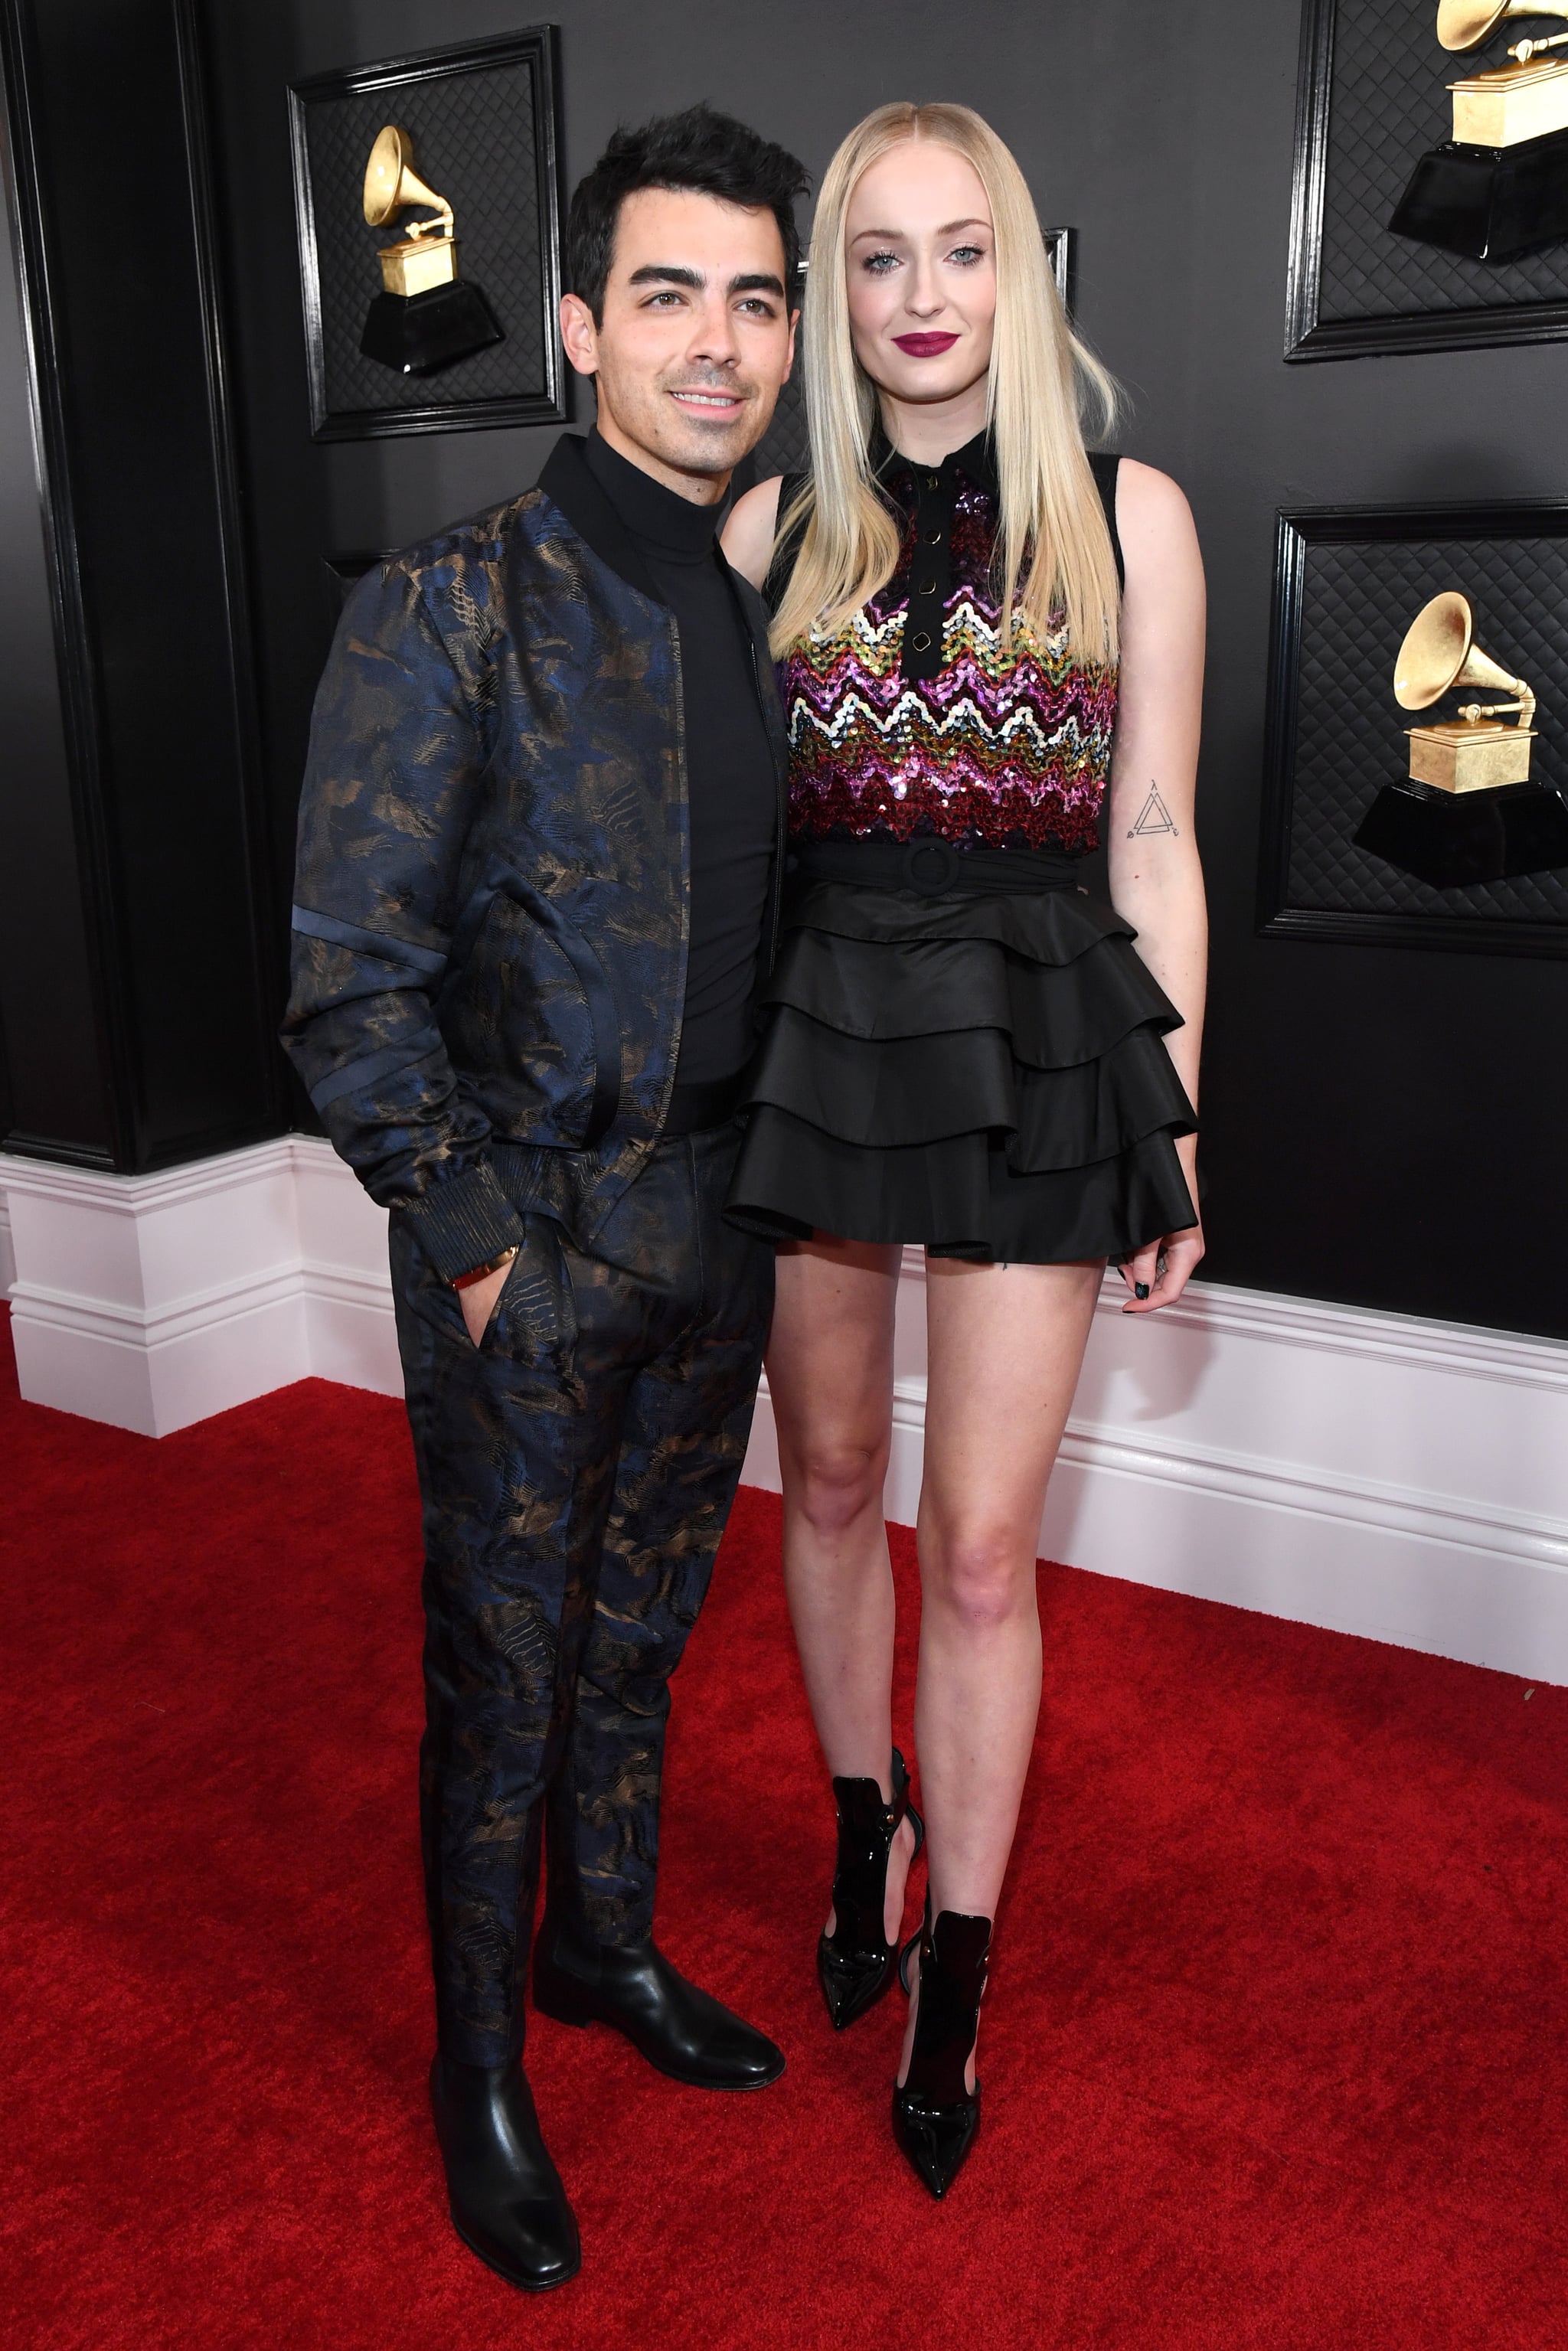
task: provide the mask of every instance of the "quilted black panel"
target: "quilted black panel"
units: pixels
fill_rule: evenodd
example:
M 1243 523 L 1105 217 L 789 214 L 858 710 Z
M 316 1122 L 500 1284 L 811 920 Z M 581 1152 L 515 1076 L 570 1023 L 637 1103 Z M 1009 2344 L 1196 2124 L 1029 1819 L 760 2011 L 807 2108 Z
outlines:
M 1421 315 L 1568 299 L 1568 244 L 1502 266 L 1468 260 L 1389 234 L 1386 225 L 1421 153 L 1451 137 L 1450 80 L 1506 61 L 1507 47 L 1523 34 L 1563 30 L 1561 19 L 1514 19 L 1479 49 L 1457 56 L 1440 48 L 1436 37 L 1437 0 L 1338 0 L 1334 21 L 1333 67 L 1327 141 L 1318 316 L 1322 322 Z
M 778 475 L 809 471 L 809 440 L 802 385 L 802 372 L 799 360 L 789 381 L 783 388 L 768 429 L 749 461 L 747 484 Z
M 432 402 L 467 403 L 547 394 L 545 293 L 535 140 L 537 114 L 534 67 L 527 58 L 360 95 L 307 99 L 304 108 L 319 285 L 327 413 L 426 408 Z M 366 308 L 382 287 L 377 251 L 407 229 L 371 230 L 362 219 L 361 198 L 364 167 L 376 134 L 388 121 L 404 124 L 413 138 L 414 170 L 454 208 L 462 274 L 483 290 L 505 331 L 506 340 L 426 378 L 410 378 L 359 354 Z
M 1458 588 L 1472 603 L 1477 643 L 1506 668 L 1531 683 L 1539 699 L 1531 779 L 1561 789 L 1568 779 L 1568 537 L 1320 543 L 1304 549 L 1287 907 L 1361 914 L 1448 914 L 1507 921 L 1568 922 L 1568 871 L 1456 889 L 1434 890 L 1354 846 L 1353 837 L 1380 786 L 1407 773 L 1406 714 L 1394 702 L 1392 681 L 1396 655 L 1408 625 L 1421 606 L 1440 590 Z M 1452 717 L 1461 701 L 1492 698 L 1469 689 L 1451 695 L 1423 716 Z

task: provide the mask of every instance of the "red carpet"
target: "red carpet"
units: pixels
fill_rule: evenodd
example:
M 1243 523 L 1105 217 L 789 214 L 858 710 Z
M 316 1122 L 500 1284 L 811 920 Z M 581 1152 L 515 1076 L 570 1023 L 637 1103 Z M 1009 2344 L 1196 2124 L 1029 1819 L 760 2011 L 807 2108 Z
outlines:
M 676 1694 L 661 1934 L 674 1956 L 777 2034 L 790 2067 L 776 2091 L 727 2101 L 668 2085 L 609 2033 L 531 2026 L 538 2099 L 583 2226 L 585 2272 L 569 2289 L 525 2301 L 483 2271 L 447 2231 L 423 2104 L 429 2033 L 413 1816 L 418 1641 L 414 1497 L 401 1409 L 386 1401 L 311 1382 L 156 1444 L 3 1398 L 5 1769 L 4 2341 L 54 2350 L 443 2351 L 500 2344 L 605 2351 L 696 2346 L 1167 2351 L 1560 2345 L 1567 2195 L 1563 1963 L 1568 1693 L 1051 1567 L 1043 1572 L 1048 1695 L 982 2046 L 988 2120 L 963 2180 L 939 2209 L 901 2168 L 884 2118 L 899 2002 L 835 2041 L 818 2005 L 810 1955 L 828 1881 L 831 1831 L 780 1604 L 775 1502 L 745 1495 Z

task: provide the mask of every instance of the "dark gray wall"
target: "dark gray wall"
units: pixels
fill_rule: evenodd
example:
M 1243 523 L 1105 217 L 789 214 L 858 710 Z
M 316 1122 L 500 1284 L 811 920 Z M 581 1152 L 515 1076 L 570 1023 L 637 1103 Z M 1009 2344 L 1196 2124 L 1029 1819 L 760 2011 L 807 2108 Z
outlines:
M 0 267 L 0 1005 L 11 1009 L 0 1030 L 0 1133 L 26 1135 L 80 1158 L 109 1160 L 110 1127 L 89 970 L 88 944 L 43 534 L 20 292 L 9 254 Z
M 1204 0 L 1178 12 L 1137 0 L 1074 0 L 958 8 L 949 0 L 809 0 L 716 9 L 701 0 L 560 0 L 567 179 L 587 168 L 613 124 L 706 94 L 794 146 L 815 172 L 858 115 L 890 95 L 959 98 L 986 111 L 1021 158 L 1046 216 L 1079 230 L 1079 319 L 1134 402 L 1124 446 L 1174 473 L 1193 498 L 1213 590 L 1210 686 L 1199 817 L 1216 919 L 1205 1144 L 1213 1275 L 1231 1281 L 1517 1327 L 1568 1333 L 1568 1280 L 1538 1238 L 1568 1143 L 1555 1046 L 1568 1004 L 1568 965 L 1259 940 L 1253 913 L 1274 511 L 1281 505 L 1557 493 L 1568 346 L 1287 367 L 1281 361 L 1298 24 L 1286 0 Z M 207 0 L 256 609 L 275 880 L 283 888 L 310 690 L 326 633 L 320 557 L 400 543 L 532 481 L 550 433 L 477 433 L 314 447 L 308 435 L 283 94 L 290 78 L 512 27 L 528 18 L 504 0 L 291 0 L 246 10 Z
M 0 34 L 26 310 L 33 342 L 46 559 L 57 617 L 51 664 L 37 570 L 39 487 L 17 551 L 18 643 L 6 639 L 7 685 L 37 758 L 17 762 L 0 806 L 0 858 L 18 893 L 0 980 L 15 1092 L 5 1147 L 103 1163 L 128 1173 L 192 1160 L 277 1133 L 287 1114 L 276 1037 L 276 919 L 267 905 L 270 870 L 249 687 L 249 643 L 214 286 L 202 67 L 191 0 L 0 0 Z M 90 998 L 93 1040 L 82 1034 L 82 993 Z M 29 641 L 37 656 L 29 674 L 15 674 Z M 68 789 L 59 776 L 62 721 Z

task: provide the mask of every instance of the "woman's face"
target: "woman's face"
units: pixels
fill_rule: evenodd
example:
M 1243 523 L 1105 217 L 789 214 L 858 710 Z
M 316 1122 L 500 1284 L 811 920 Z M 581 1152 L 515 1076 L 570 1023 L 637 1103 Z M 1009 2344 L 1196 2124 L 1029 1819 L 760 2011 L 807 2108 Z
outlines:
M 975 168 L 952 148 L 926 140 L 904 140 L 866 169 L 852 193 L 846 225 L 849 310 L 855 353 L 872 381 L 899 402 L 953 401 L 986 376 L 991 359 L 996 304 L 995 237 L 987 197 Z

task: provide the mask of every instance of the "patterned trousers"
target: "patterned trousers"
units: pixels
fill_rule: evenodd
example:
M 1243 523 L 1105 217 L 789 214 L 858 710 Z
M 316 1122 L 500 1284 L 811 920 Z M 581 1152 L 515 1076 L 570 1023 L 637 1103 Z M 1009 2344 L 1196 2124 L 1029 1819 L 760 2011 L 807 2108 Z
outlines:
M 701 1606 L 743 1462 L 772 1301 L 772 1250 L 724 1223 L 722 1209 L 739 1144 L 736 1127 L 664 1142 L 591 1246 L 579 1251 L 552 1220 L 534 1216 L 481 1343 L 469 1340 L 457 1298 L 392 1217 L 392 1259 L 400 1346 L 423 1509 L 426 1728 L 421 1755 L 422 1831 L 441 2048 L 462 2063 L 498 2065 L 521 2048 L 526 1971 L 544 1832 L 551 1904 L 598 1942 L 629 1946 L 652 1933 L 668 1682 Z

